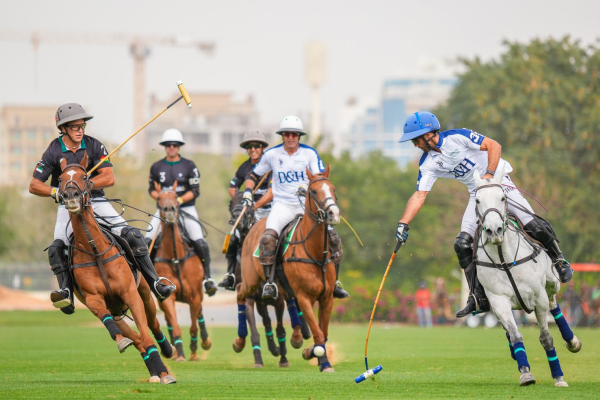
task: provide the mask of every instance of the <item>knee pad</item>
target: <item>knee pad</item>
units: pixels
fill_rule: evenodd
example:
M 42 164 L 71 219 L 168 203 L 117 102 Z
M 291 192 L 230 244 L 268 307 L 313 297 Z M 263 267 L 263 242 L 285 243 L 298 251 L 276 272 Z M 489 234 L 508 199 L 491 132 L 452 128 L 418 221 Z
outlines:
M 465 232 L 461 232 L 457 235 L 454 247 L 454 249 L 457 255 L 459 263 L 462 269 L 466 268 L 472 263 L 473 259 L 473 250 L 472 246 L 473 242 L 471 235 Z
M 148 247 L 144 237 L 141 233 L 139 229 L 127 226 L 122 229 L 121 233 L 121 237 L 126 239 L 135 257 L 144 256 L 148 255 Z
M 68 270 L 68 264 L 67 259 L 65 255 L 65 250 L 67 246 L 65 244 L 61 239 L 57 239 L 49 246 L 48 251 L 49 263 L 51 266 L 51 268 L 55 275 Z
M 262 264 L 267 265 L 272 265 L 275 261 L 275 255 L 278 237 L 278 233 L 271 229 L 267 229 L 262 236 L 260 240 L 260 255 L 259 259 Z
M 526 224 L 523 228 L 530 236 L 544 244 L 553 240 L 557 241 L 555 233 L 551 224 L 537 215 L 533 215 L 533 220 Z
M 342 261 L 343 257 L 343 251 L 342 246 L 341 239 L 337 233 L 334 228 L 330 227 L 328 231 L 330 242 L 330 247 L 332 255 L 332 260 L 335 265 L 339 265 Z

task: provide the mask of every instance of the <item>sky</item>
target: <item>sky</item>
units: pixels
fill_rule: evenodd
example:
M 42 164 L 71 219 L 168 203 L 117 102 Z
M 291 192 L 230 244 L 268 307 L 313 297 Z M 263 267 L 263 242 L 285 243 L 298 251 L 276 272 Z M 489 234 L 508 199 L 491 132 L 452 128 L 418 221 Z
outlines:
M 597 18 L 600 13 L 600 1 L 398 1 L 314 0 L 292 1 L 281 0 L 159 1 L 152 0 L 56 1 L 0 0 L 0 105 L 44 105 L 56 108 L 66 102 L 80 102 L 95 118 L 91 134 L 105 140 L 118 141 L 133 132 L 133 61 L 126 44 L 107 45 L 62 43 L 41 43 L 35 56 L 29 40 L 4 40 L 5 32 L 51 32 L 72 35 L 74 41 L 83 35 L 100 38 L 105 35 L 119 33 L 147 36 L 174 36 L 215 43 L 216 49 L 212 57 L 194 49 L 154 46 L 146 64 L 146 91 L 161 98 L 172 96 L 177 90 L 175 82 L 182 79 L 189 91 L 230 92 L 239 100 L 253 95 L 260 115 L 261 125 L 277 125 L 284 116 L 292 114 L 307 115 L 310 109 L 310 91 L 306 81 L 304 52 L 307 42 L 320 41 L 326 48 L 326 71 L 321 93 L 325 129 L 336 130 L 343 105 L 351 95 L 360 100 L 378 98 L 384 80 L 413 73 L 424 60 L 440 63 L 462 57 L 489 60 L 501 55 L 504 40 L 527 42 L 533 38 L 561 37 L 569 35 L 585 44 L 595 43 L 600 35 Z

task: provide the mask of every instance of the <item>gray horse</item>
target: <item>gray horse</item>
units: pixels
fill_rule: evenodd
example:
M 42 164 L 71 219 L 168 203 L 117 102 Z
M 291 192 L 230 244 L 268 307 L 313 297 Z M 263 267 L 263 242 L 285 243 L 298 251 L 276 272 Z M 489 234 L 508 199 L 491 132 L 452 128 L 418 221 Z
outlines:
M 547 320 L 548 310 L 553 315 L 568 350 L 574 353 L 581 349 L 581 342 L 572 332 L 556 301 L 556 295 L 560 289 L 560 282 L 554 274 L 551 260 L 539 244 L 528 238 L 519 227 L 517 223 L 510 220 L 507 214 L 507 200 L 501 183 L 505 172 L 500 169 L 492 180 L 482 180 L 478 172 L 474 170 L 474 178 L 477 185 L 476 198 L 476 211 L 479 219 L 480 229 L 476 237 L 477 253 L 477 275 L 486 292 L 493 311 L 504 327 L 509 343 L 512 358 L 517 361 L 520 374 L 520 385 L 524 386 L 535 383 L 535 379 L 531 373 L 523 341 L 523 337 L 517 328 L 511 309 L 522 309 L 529 313 L 534 311 L 540 331 L 539 341 L 545 349 L 555 386 L 567 388 L 548 326 Z

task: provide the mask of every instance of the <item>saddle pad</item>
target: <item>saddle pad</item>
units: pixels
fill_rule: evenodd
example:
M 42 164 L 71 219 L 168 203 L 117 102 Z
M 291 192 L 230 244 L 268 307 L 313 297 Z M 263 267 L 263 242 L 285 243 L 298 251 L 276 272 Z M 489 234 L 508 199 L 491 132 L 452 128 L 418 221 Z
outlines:
M 280 254 L 284 254 L 287 250 L 289 246 L 289 244 L 297 226 L 301 220 L 301 218 L 298 218 L 292 229 L 291 229 L 286 237 L 283 252 Z M 259 250 L 260 243 L 259 243 L 256 248 L 254 253 L 253 254 L 254 257 L 258 258 L 260 253 Z

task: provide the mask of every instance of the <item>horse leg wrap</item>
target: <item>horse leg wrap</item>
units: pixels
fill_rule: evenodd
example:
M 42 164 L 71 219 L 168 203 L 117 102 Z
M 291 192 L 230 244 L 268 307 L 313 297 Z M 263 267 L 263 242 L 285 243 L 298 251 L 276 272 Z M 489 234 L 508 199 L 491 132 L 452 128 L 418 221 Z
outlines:
M 569 325 L 562 313 L 559 306 L 558 307 L 558 303 L 556 308 L 550 311 L 553 316 L 558 327 L 561 333 L 561 335 L 564 341 L 569 342 L 574 339 L 574 334 L 569 326 Z
M 281 356 L 285 356 L 287 354 L 286 339 L 285 333 L 284 331 L 282 335 L 278 334 L 280 333 L 277 334 L 279 345 L 279 351 Z
M 155 369 L 154 366 L 154 365 L 150 359 L 150 356 L 146 353 L 148 352 L 142 352 L 141 355 L 149 372 L 151 377 L 154 376 L 158 376 L 158 374 Z
M 514 349 L 514 353 L 518 364 L 518 370 L 521 371 L 521 368 L 525 366 L 529 368 L 530 368 L 527 358 L 523 342 L 517 342 L 513 345 Z
M 173 344 L 175 347 L 177 351 L 177 356 L 186 358 L 185 357 L 183 349 L 183 343 L 180 336 L 176 336 L 174 341 Z
M 516 361 L 516 357 L 515 355 L 514 348 L 510 340 L 510 336 L 507 331 L 506 334 L 506 336 L 508 340 L 509 346 L 510 351 L 512 359 Z
M 262 358 L 260 345 L 254 345 L 253 348 L 253 353 L 255 360 L 255 364 L 258 364 L 263 365 L 263 361 Z
M 298 314 L 299 317 L 301 322 L 301 332 L 303 339 L 308 340 L 311 336 L 311 332 L 309 327 L 304 317 L 302 312 L 300 311 Z
M 170 341 L 172 344 L 174 340 L 173 335 L 173 329 L 171 325 L 167 324 L 168 332 Z
M 170 344 L 166 339 L 165 335 L 161 332 L 158 334 L 153 336 L 159 345 L 162 353 L 165 357 L 170 358 L 172 355 L 172 348 Z
M 199 317 L 198 322 L 200 329 L 200 334 L 202 341 L 206 341 L 207 340 L 209 336 L 207 331 L 204 318 L 200 318 Z
M 247 305 L 243 304 L 244 305 L 238 304 L 238 336 L 241 338 L 246 338 L 248 334 L 247 320 L 246 311 L 246 306 Z
M 190 350 L 194 353 L 197 352 L 198 344 L 198 336 L 191 336 Z
M 563 372 L 561 368 L 560 364 L 555 348 L 550 349 L 552 350 L 546 351 L 546 353 L 551 372 L 553 378 L 561 377 L 564 376 Z
M 322 356 L 317 356 L 318 363 L 319 367 L 319 370 L 322 372 L 324 369 L 332 367 L 328 360 L 325 345 L 315 345 L 312 350 L 313 356 L 314 354 L 314 349 L 318 347 L 322 348 L 324 353 Z
M 300 326 L 302 325 L 300 319 L 296 303 L 294 299 L 287 299 L 286 301 L 289 315 L 291 321 L 292 327 Z
M 116 340 L 116 335 L 122 335 L 122 333 L 118 328 L 115 323 L 111 314 L 105 314 L 101 319 L 103 323 L 109 332 L 110 335 L 113 340 Z
M 161 358 L 157 349 L 153 344 L 145 349 L 148 357 L 152 364 L 157 377 L 162 373 L 169 373 Z

